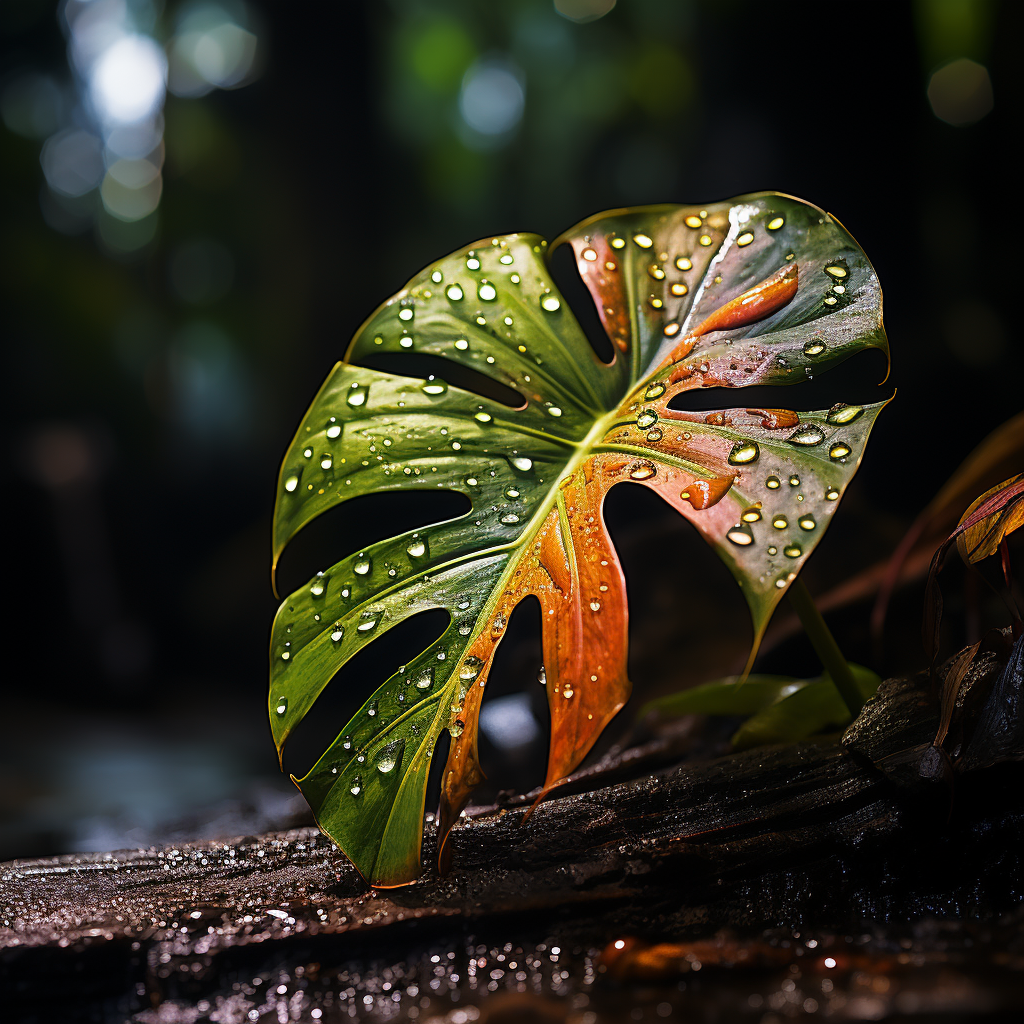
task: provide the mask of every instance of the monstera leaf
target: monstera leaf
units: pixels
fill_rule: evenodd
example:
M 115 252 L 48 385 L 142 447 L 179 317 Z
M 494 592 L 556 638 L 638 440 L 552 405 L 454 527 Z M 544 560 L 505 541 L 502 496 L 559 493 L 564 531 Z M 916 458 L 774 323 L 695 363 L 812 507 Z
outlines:
M 548 243 L 533 234 L 490 238 L 428 266 L 367 320 L 316 396 L 283 460 L 274 519 L 273 562 L 296 531 L 338 503 L 373 492 L 444 488 L 469 497 L 471 512 L 373 545 L 328 568 L 284 601 L 273 625 L 269 713 L 278 751 L 342 664 L 401 621 L 426 609 L 445 609 L 451 621 L 441 638 L 381 683 L 299 784 L 323 829 L 374 885 L 401 885 L 419 874 L 425 790 L 432 751 L 443 729 L 452 737 L 442 781 L 440 824 L 442 841 L 482 775 L 477 757 L 477 720 L 489 669 L 512 611 L 529 594 L 540 601 L 551 737 L 545 792 L 571 772 L 627 700 L 627 609 L 623 575 L 601 514 L 605 494 L 618 482 L 635 482 L 654 490 L 693 524 L 733 572 L 751 609 L 756 643 L 781 596 L 823 534 L 857 466 L 880 406 L 839 405 L 817 412 L 743 407 L 696 413 L 670 408 L 671 398 L 687 389 L 797 383 L 868 347 L 886 350 L 878 280 L 867 258 L 840 223 L 810 204 L 770 192 L 706 207 L 658 206 L 598 214 L 555 241 L 569 245 L 614 349 L 611 363 L 600 361 L 547 271 Z M 427 353 L 489 376 L 522 396 L 516 409 L 444 382 L 391 375 L 359 365 L 373 353 Z

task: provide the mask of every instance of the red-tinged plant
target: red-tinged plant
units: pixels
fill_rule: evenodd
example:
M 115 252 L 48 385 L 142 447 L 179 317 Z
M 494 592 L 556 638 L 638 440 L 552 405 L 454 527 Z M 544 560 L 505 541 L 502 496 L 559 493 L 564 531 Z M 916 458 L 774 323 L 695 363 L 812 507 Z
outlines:
M 701 207 L 658 206 L 600 214 L 570 230 L 552 245 L 530 234 L 481 241 L 426 268 L 367 319 L 315 398 L 283 460 L 274 519 L 273 562 L 298 530 L 337 503 L 372 492 L 444 488 L 468 496 L 473 508 L 466 515 L 372 545 L 328 568 L 283 601 L 273 626 L 269 712 L 278 751 L 341 665 L 396 624 L 424 610 L 445 609 L 451 621 L 441 638 L 378 686 L 309 772 L 297 782 L 323 828 L 373 885 L 401 885 L 419 874 L 425 790 L 433 746 L 445 728 L 453 739 L 441 782 L 441 843 L 481 776 L 477 752 L 477 719 L 490 666 L 510 615 L 527 595 L 539 599 L 552 730 L 544 793 L 573 771 L 628 698 L 628 617 L 623 575 L 601 514 L 604 496 L 618 482 L 634 482 L 654 490 L 694 525 L 731 569 L 751 609 L 756 645 L 776 605 L 825 531 L 860 458 L 881 404 L 809 412 L 741 407 L 696 414 L 671 408 L 670 399 L 691 389 L 796 383 L 872 346 L 887 352 L 878 279 L 864 253 L 836 220 L 809 204 L 774 192 Z M 516 408 L 434 379 L 403 378 L 359 365 L 374 352 L 433 354 L 486 375 L 519 393 Z M 549 248 L 568 244 L 614 349 L 612 362 L 600 361 L 548 274 Z

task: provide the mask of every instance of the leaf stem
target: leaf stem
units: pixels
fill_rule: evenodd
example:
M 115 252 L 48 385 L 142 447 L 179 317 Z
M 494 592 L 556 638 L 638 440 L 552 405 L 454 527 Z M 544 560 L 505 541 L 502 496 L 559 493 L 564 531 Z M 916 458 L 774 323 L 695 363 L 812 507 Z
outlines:
M 864 704 L 852 672 L 802 579 L 796 578 L 789 587 L 788 597 L 820 661 L 832 680 L 853 718 L 857 715 Z

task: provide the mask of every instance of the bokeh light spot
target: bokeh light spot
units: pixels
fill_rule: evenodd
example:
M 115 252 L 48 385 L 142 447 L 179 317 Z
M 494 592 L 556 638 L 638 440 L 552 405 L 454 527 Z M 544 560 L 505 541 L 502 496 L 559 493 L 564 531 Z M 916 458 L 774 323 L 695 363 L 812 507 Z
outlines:
M 517 126 L 523 114 L 525 99 L 525 89 L 516 70 L 507 62 L 496 60 L 480 61 L 468 70 L 464 79 L 460 99 L 460 111 L 465 122 L 474 131 L 485 136 L 501 136 L 509 133 Z
M 554 7 L 558 13 L 569 20 L 579 23 L 594 21 L 609 13 L 616 6 L 616 0 L 554 0 Z
M 928 98 L 933 111 L 938 118 L 954 126 L 966 126 L 977 122 L 992 110 L 994 102 L 992 86 L 988 71 L 984 66 L 966 58 L 960 58 L 942 67 L 932 75 L 927 92 Z
M 108 47 L 97 60 L 90 73 L 90 93 L 98 115 L 103 122 L 130 123 L 143 120 L 160 109 L 163 103 L 167 70 L 164 52 L 152 38 L 141 35 L 127 35 Z

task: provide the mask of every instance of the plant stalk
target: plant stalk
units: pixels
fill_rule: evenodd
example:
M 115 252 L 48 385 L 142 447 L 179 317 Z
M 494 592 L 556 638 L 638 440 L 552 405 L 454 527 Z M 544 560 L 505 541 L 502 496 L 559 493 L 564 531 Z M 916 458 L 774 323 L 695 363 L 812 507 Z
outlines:
M 852 719 L 856 717 L 863 705 L 863 699 L 856 684 L 851 670 L 803 581 L 798 578 L 789 586 L 788 597 L 823 667 L 827 671 L 849 711 Z

